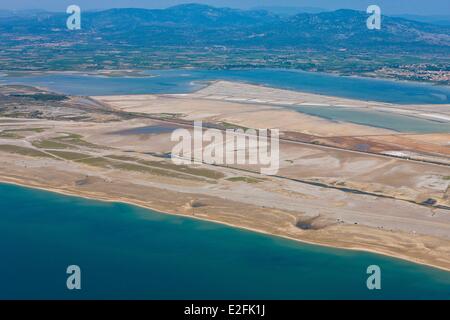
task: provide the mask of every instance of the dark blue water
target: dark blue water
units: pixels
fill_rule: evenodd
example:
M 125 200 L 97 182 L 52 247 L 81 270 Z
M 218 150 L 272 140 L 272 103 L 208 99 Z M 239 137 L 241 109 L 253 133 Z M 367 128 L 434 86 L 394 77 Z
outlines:
M 210 223 L 166 215 L 124 204 L 99 202 L 0 183 L 0 299 L 23 298 L 44 298 L 181 299 L 277 299 L 348 298 L 371 299 L 389 298 L 450 299 L 450 273 L 378 255 L 308 245 Z M 80 265 L 82 274 L 82 290 L 75 292 L 66 290 L 66 267 L 73 264 Z M 382 268 L 382 291 L 369 291 L 366 286 L 366 267 L 376 264 Z
M 222 80 L 239 81 L 313 93 L 358 99 L 405 104 L 409 103 L 426 104 L 441 104 L 450 103 L 450 87 L 410 82 L 405 82 L 365 78 L 343 77 L 327 74 L 275 69 L 257 69 L 255 70 L 154 70 L 146 73 L 155 77 L 118 77 L 90 76 L 63 74 L 50 74 L 34 76 L 12 77 L 0 77 L 0 79 L 8 83 L 16 83 L 42 86 L 63 93 L 75 95 L 103 95 L 169 93 L 185 93 L 194 91 L 203 87 L 207 81 Z

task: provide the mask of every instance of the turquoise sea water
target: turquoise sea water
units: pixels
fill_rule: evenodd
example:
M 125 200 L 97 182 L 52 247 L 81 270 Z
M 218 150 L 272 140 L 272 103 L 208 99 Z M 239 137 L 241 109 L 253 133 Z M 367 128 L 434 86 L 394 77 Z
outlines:
M 414 298 L 421 299 L 450 299 L 450 273 L 427 267 L 373 254 L 313 246 L 206 222 L 166 215 L 125 204 L 100 202 L 0 183 L 0 299 L 22 298 L 31 299 L 54 298 L 71 299 L 75 298 L 150 299 L 253 299 L 348 298 L 369 299 Z M 74 292 L 66 289 L 66 267 L 74 264 L 80 266 L 82 274 L 82 290 Z M 382 272 L 382 291 L 369 291 L 366 287 L 366 268 L 370 265 L 380 265 Z
M 110 77 L 87 75 L 61 74 L 54 74 L 14 77 L 0 77 L 0 83 L 24 84 L 41 86 L 63 93 L 77 95 L 105 95 L 128 94 L 161 93 L 186 93 L 200 89 L 206 85 L 208 81 L 224 79 L 287 89 L 349 98 L 405 104 L 409 103 L 438 104 L 450 103 L 450 87 L 426 84 L 350 77 L 338 77 L 334 75 L 317 73 L 271 69 L 262 69 L 258 70 L 156 70 L 146 72 L 150 77 Z M 350 122 L 384 128 L 402 132 L 428 133 L 433 132 L 450 132 L 450 124 L 388 113 L 372 111 L 353 110 L 348 108 L 324 107 L 316 106 L 312 107 L 296 107 L 297 111 L 336 121 Z

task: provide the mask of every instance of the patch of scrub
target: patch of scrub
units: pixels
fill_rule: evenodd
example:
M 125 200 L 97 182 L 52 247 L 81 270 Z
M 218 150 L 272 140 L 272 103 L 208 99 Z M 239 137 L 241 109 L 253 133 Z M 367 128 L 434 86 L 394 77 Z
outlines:
M 182 165 L 177 165 L 173 163 L 165 161 L 154 161 L 140 160 L 139 163 L 145 164 L 150 166 L 162 168 L 163 169 L 167 169 L 184 173 L 192 175 L 200 176 L 206 178 L 215 180 L 220 179 L 226 176 L 221 172 L 204 168 L 194 168 L 190 166 Z
M 10 132 L 5 130 L 5 131 L 0 132 L 0 138 L 7 139 L 20 139 L 24 138 L 23 136 L 19 135 L 18 134 L 14 132 Z
M 106 157 L 117 160 L 134 162 L 148 166 L 166 170 L 176 171 L 181 173 L 193 175 L 215 180 L 219 179 L 224 178 L 224 174 L 220 172 L 213 170 L 202 168 L 194 168 L 189 166 L 183 165 L 177 165 L 173 163 L 166 161 L 157 161 L 143 160 L 138 158 L 126 156 L 115 155 L 111 155 Z
M 240 177 L 235 177 L 227 178 L 226 180 L 233 182 L 243 182 L 252 184 L 257 183 L 263 182 L 264 180 L 265 179 L 251 177 L 247 177 L 239 176 Z
M 15 129 L 7 129 L 3 131 L 14 132 L 33 132 L 40 133 L 44 132 L 44 131 L 49 128 L 19 128 Z
M 109 148 L 93 144 L 83 140 L 83 136 L 76 134 L 68 133 L 64 133 L 64 136 L 56 137 L 48 139 L 36 141 L 32 142 L 33 146 L 44 149 L 65 149 L 77 147 L 85 147 L 99 149 L 109 149 Z
M 25 136 L 18 133 L 23 133 L 34 132 L 39 133 L 43 132 L 47 129 L 45 128 L 25 128 L 21 129 L 6 129 L 1 131 L 0 134 L 0 138 L 15 139 L 21 139 L 25 137 Z
M 83 147 L 93 148 L 100 149 L 109 149 L 108 147 L 102 146 L 97 145 L 83 140 L 83 136 L 78 134 L 68 133 L 64 133 L 63 132 L 64 136 L 58 137 L 51 139 L 62 143 L 66 143 L 71 145 L 75 145 Z
M 218 124 L 225 128 L 226 129 L 238 129 L 247 130 L 250 128 L 246 127 L 245 127 L 234 124 L 227 122 L 221 122 Z
M 77 162 L 91 166 L 93 166 L 103 168 L 108 168 L 112 169 L 114 168 L 114 164 L 115 162 L 109 160 L 102 157 L 92 157 L 94 158 L 89 158 L 78 160 L 77 161 Z
M 190 180 L 194 180 L 206 182 L 207 181 L 201 178 L 189 175 L 172 171 L 162 169 L 130 162 L 122 162 L 116 161 L 101 157 L 96 158 L 88 158 L 77 160 L 75 161 L 81 163 L 88 165 L 104 168 L 115 169 L 130 171 L 134 172 L 145 173 L 158 176 L 162 176 L 181 179 Z
M 26 156 L 37 157 L 50 158 L 54 158 L 52 155 L 30 148 L 12 145 L 0 145 L 0 150 L 1 152 L 5 152 L 23 155 Z
M 90 157 L 90 155 L 76 152 L 66 151 L 60 151 L 50 150 L 46 150 L 46 152 L 48 152 L 60 158 L 62 158 L 66 160 L 78 160 Z
M 47 149 L 66 149 L 70 147 L 66 144 L 61 143 L 53 140 L 51 139 L 48 139 L 44 140 L 34 141 L 33 140 L 32 145 L 38 148 Z

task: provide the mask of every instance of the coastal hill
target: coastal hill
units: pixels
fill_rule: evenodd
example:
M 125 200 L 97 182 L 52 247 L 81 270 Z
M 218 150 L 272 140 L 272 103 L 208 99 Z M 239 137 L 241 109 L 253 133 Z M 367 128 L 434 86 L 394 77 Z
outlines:
M 242 10 L 195 4 L 188 4 L 154 10 L 129 8 L 100 11 L 82 11 L 81 30 L 71 31 L 65 26 L 69 14 L 40 11 L 12 12 L 0 12 L 0 70 L 76 70 L 169 68 L 192 67 L 212 69 L 249 68 L 285 68 L 338 73 L 346 75 L 378 76 L 409 80 L 428 81 L 445 84 L 449 84 L 450 27 L 396 17 L 382 16 L 382 30 L 368 30 L 365 23 L 369 16 L 365 11 L 343 10 L 313 13 L 278 14 L 265 10 Z
M 367 30 L 366 20 L 369 15 L 364 12 L 344 9 L 331 12 L 309 13 L 301 13 L 291 16 L 278 15 L 264 10 L 252 10 L 248 11 L 226 8 L 218 8 L 197 4 L 186 4 L 158 10 L 138 9 L 113 9 L 97 12 L 82 12 L 82 30 L 80 34 L 88 39 L 94 37 L 101 37 L 110 41 L 126 41 L 130 44 L 149 45 L 229 45 L 249 47 L 254 46 L 282 47 L 286 46 L 299 47 L 309 46 L 318 47 L 353 47 L 394 46 L 399 45 L 413 48 L 435 46 L 450 47 L 450 27 L 436 25 L 399 18 L 383 16 L 383 25 L 380 31 Z M 6 16 L 0 23 L 0 30 L 12 35 L 31 34 L 46 36 L 52 38 L 73 35 L 64 27 L 68 15 L 64 13 L 53 13 L 37 11 L 33 14 L 29 13 Z

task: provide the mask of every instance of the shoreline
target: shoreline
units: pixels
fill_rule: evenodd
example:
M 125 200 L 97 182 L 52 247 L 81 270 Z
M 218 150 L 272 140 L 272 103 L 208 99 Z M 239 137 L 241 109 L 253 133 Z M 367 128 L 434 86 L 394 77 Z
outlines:
M 450 272 L 450 267 L 446 267 L 423 261 L 417 259 L 406 255 L 396 255 L 392 253 L 363 247 L 356 245 L 332 245 L 325 243 L 305 240 L 284 235 L 271 233 L 267 231 L 238 225 L 211 219 L 190 215 L 173 212 L 169 210 L 162 211 L 162 210 L 153 208 L 140 202 L 135 200 L 105 197 L 86 193 L 82 193 L 73 191 L 47 187 L 42 185 L 27 184 L 17 179 L 0 177 L 0 183 L 8 184 L 33 189 L 49 192 L 72 197 L 84 198 L 85 199 L 113 203 L 120 203 L 139 207 L 143 209 L 150 210 L 163 215 L 169 215 L 223 225 L 229 227 L 252 232 L 269 236 L 293 241 L 304 244 L 324 247 L 334 249 L 345 250 L 349 250 L 357 252 L 364 252 L 383 256 L 408 262 L 447 272 Z
M 301 69 L 272 67 L 265 67 L 247 68 L 218 69 L 221 70 L 234 71 L 257 70 L 264 70 L 286 71 L 304 73 L 309 73 L 321 75 L 330 76 L 349 78 L 354 78 L 366 80 L 386 81 L 397 82 L 414 85 L 422 85 L 434 87 L 439 87 L 450 88 L 450 83 L 448 84 L 432 81 L 421 81 L 397 78 L 385 76 L 378 76 L 367 74 L 350 74 L 332 71 L 328 72 L 322 71 L 310 71 Z M 4 74 L 0 74 L 0 77 L 9 77 L 8 72 L 13 73 L 17 73 L 38 75 L 64 74 L 69 75 L 96 76 L 108 78 L 113 78 L 116 76 L 104 76 L 103 73 L 123 72 L 124 74 L 128 72 L 135 73 L 165 71 L 200 71 L 204 70 L 211 71 L 218 70 L 213 68 L 202 69 L 193 67 L 185 66 L 186 67 L 174 68 L 150 69 L 133 68 L 135 69 L 107 69 L 91 71 L 87 70 L 83 71 L 71 70 L 0 70 Z M 137 78 L 132 76 L 122 75 L 118 77 Z M 143 77 L 156 77 L 151 74 Z

